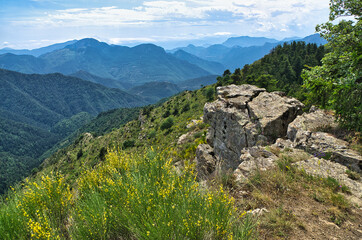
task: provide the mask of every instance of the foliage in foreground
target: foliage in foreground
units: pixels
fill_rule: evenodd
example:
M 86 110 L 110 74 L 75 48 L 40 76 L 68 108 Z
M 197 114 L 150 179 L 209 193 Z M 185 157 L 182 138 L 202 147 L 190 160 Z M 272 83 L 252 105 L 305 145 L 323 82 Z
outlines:
M 329 51 L 322 60 L 322 66 L 317 66 L 312 68 L 308 71 L 304 71 L 303 77 L 304 79 L 304 85 L 308 92 L 308 100 L 314 104 L 330 108 L 336 111 L 336 115 L 340 123 L 346 127 L 360 132 L 362 128 L 362 74 L 361 61 L 362 49 L 361 40 L 362 36 L 361 13 L 362 1 L 350 0 L 332 0 L 330 4 L 330 11 L 329 22 L 317 26 L 316 29 L 329 42 L 325 45 Z M 350 20 L 349 21 L 343 20 L 336 24 L 332 22 L 343 16 L 350 16 L 354 18 L 354 21 Z
M 0 239 L 7 239 L 152 239 L 249 239 L 253 233 L 253 223 L 248 216 L 241 218 L 234 204 L 234 200 L 221 188 L 216 191 L 211 191 L 204 189 L 196 182 L 193 165 L 186 164 L 182 170 L 175 171 L 172 161 L 165 153 L 157 153 L 151 150 L 143 156 L 115 151 L 110 152 L 103 163 L 94 169 L 86 171 L 82 174 L 77 183 L 77 188 L 71 191 L 61 175 L 43 176 L 39 181 L 27 182 L 21 191 L 11 193 L 0 205 Z

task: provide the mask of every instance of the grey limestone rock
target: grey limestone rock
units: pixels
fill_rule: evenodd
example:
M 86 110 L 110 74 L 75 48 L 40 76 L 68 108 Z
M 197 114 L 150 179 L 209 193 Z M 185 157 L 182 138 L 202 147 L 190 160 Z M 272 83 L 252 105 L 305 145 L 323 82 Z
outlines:
M 325 177 L 323 178 L 331 177 L 346 185 L 350 190 L 353 195 L 359 200 L 360 206 L 362 203 L 362 183 L 361 179 L 359 180 L 354 180 L 350 179 L 346 173 L 348 169 L 347 167 L 337 163 L 315 157 L 294 163 L 294 165 L 303 170 L 307 173 L 314 176 Z
M 246 179 L 256 170 L 265 171 L 275 166 L 275 161 L 276 161 L 278 157 L 264 148 L 259 146 L 254 147 L 243 150 L 242 154 L 240 158 L 241 162 L 237 168 L 234 172 L 235 181 L 240 183 L 244 181 Z
M 263 92 L 255 98 L 248 104 L 251 117 L 256 120 L 260 123 L 263 134 L 267 136 L 273 140 L 275 140 L 279 137 L 283 137 L 287 134 L 288 124 L 294 120 L 298 114 L 302 114 L 302 110 L 303 104 L 297 100 L 293 98 L 283 97 L 277 94 L 271 93 Z
M 289 138 L 292 142 L 293 141 L 297 138 L 297 134 L 299 131 L 299 135 L 303 135 L 303 132 L 313 132 L 322 131 L 323 129 L 330 128 L 335 128 L 337 127 L 337 123 L 335 122 L 335 118 L 331 115 L 326 113 L 325 111 L 317 109 L 314 107 L 312 107 L 310 113 L 304 113 L 296 118 L 293 122 L 289 124 L 287 132 L 288 140 Z M 298 136 L 299 138 L 302 136 Z
M 197 147 L 196 152 L 196 168 L 198 175 L 199 178 L 202 179 L 214 172 L 216 168 L 216 163 L 217 163 L 216 159 L 214 155 L 213 148 L 211 147 L 207 144 L 201 144 Z
M 303 104 L 293 98 L 283 97 L 277 94 L 271 93 L 267 93 L 265 89 L 256 87 L 251 85 L 243 85 L 239 86 L 232 85 L 217 88 L 218 100 L 214 102 L 206 104 L 204 108 L 204 122 L 210 124 L 209 131 L 207 135 L 207 142 L 214 150 L 215 155 L 218 161 L 222 163 L 222 168 L 227 169 L 236 169 L 240 163 L 240 157 L 244 148 L 252 147 L 258 145 L 265 145 L 268 141 L 272 141 L 279 137 L 284 137 L 287 132 L 287 126 L 301 111 Z
M 323 157 L 347 166 L 353 170 L 361 173 L 362 163 L 362 158 L 360 154 L 354 150 L 350 149 L 347 142 L 337 138 L 330 134 L 322 131 L 321 130 L 333 128 L 337 127 L 333 116 L 321 110 L 316 110 L 299 116 L 290 124 L 289 124 L 287 136 L 293 142 L 293 146 L 304 150 L 319 157 Z

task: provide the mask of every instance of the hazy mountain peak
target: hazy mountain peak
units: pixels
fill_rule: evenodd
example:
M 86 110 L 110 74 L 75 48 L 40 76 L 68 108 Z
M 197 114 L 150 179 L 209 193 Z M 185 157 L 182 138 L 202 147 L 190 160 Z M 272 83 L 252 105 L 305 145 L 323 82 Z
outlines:
M 146 44 L 141 44 L 136 46 L 131 49 L 136 50 L 136 52 L 142 52 L 143 54 L 146 53 L 151 53 L 155 54 L 156 53 L 160 54 L 164 54 L 166 53 L 164 49 L 161 47 L 154 44 L 148 43 L 144 43 Z
M 91 38 L 84 38 L 70 45 L 69 45 L 65 47 L 70 49 L 79 48 L 96 47 L 103 47 L 110 46 L 107 43 L 101 42 L 95 39 Z
M 228 47 L 240 46 L 241 47 L 259 46 L 263 46 L 266 43 L 274 43 L 278 42 L 278 40 L 269 38 L 261 37 L 239 36 L 241 37 L 232 37 L 226 40 L 223 44 L 224 45 Z

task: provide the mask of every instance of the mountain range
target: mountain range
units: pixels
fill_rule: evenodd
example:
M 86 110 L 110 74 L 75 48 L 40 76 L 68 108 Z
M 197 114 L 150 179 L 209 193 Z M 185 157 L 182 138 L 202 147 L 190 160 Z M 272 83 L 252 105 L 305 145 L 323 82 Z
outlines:
M 83 39 L 61 49 L 46 53 L 38 57 L 27 55 L 16 55 L 7 53 L 0 56 L 0 68 L 3 68 L 24 73 L 41 73 L 39 74 L 58 72 L 68 75 L 81 71 L 85 71 L 93 75 L 104 78 L 108 78 L 131 84 L 139 85 L 143 83 L 154 81 L 166 81 L 175 83 L 181 81 L 202 76 L 211 75 L 208 71 L 186 61 L 178 59 L 171 54 L 166 53 L 164 49 L 152 44 L 143 44 L 132 48 L 121 46 L 111 45 L 92 39 Z
M 181 50 L 205 60 L 220 63 L 227 69 L 233 70 L 237 68 L 242 68 L 246 64 L 250 64 L 266 55 L 276 46 L 295 41 L 299 42 L 312 43 L 319 45 L 323 45 L 327 42 L 318 34 L 314 34 L 301 39 L 295 38 L 287 39 L 280 41 L 274 39 L 264 38 L 254 38 L 245 36 L 229 38 L 228 40 L 221 44 L 215 44 L 208 47 L 189 45 L 186 47 L 182 47 L 171 50 L 168 52 L 175 53 Z

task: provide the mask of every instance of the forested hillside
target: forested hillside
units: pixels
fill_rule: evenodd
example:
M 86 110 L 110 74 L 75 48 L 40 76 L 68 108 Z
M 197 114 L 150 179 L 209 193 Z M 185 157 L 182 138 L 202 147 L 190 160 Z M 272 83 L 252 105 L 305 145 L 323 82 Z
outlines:
M 129 94 L 118 89 L 110 89 L 103 86 L 79 79 L 58 74 L 39 75 L 35 74 L 29 75 L 0 69 L 0 148 L 1 160 L 0 174 L 2 178 L 0 192 L 4 191 L 9 185 L 29 174 L 30 170 L 38 166 L 41 162 L 41 156 L 58 142 L 89 121 L 100 112 L 122 107 L 134 107 L 147 104 L 142 98 Z
M 87 112 L 93 115 L 110 109 L 122 107 L 134 107 L 142 105 L 146 103 L 138 97 L 132 95 L 117 89 L 111 89 L 86 81 L 77 78 L 65 76 L 61 74 L 37 75 L 38 74 L 29 75 L 11 71 L 4 70 L 0 70 L 0 82 L 1 100 L 2 104 L 0 109 L 11 112 L 38 122 L 43 125 L 52 126 L 64 118 L 70 117 L 80 112 Z
M 265 88 L 270 91 L 277 90 L 286 92 L 289 96 L 295 96 L 302 100 L 304 100 L 302 85 L 303 81 L 301 74 L 302 70 L 314 66 L 321 65 L 321 60 L 325 53 L 324 47 L 313 44 L 306 44 L 303 42 L 293 42 L 290 44 L 277 45 L 269 54 L 249 65 L 245 65 L 242 69 L 239 68 L 233 73 L 226 71 L 223 77 L 218 78 L 218 85 L 237 84 L 245 84 L 243 83 L 253 84 Z

